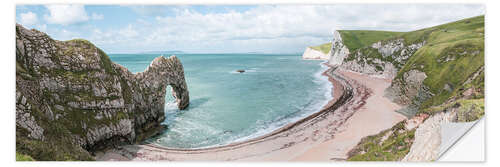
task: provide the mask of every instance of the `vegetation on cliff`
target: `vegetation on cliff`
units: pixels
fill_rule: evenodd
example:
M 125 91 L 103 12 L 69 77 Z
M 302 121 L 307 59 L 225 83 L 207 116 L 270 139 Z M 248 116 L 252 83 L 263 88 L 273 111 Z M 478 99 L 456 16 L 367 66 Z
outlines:
M 402 121 L 390 129 L 383 131 L 376 135 L 370 136 L 363 138 L 357 146 L 348 153 L 348 161 L 398 161 L 404 158 L 404 157 L 410 150 L 411 144 L 413 143 L 414 137 L 415 129 L 406 129 L 405 125 L 406 121 Z
M 18 152 L 16 152 L 16 161 L 34 161 L 34 160 L 31 156 L 24 154 L 22 154 Z
M 387 89 L 389 91 L 388 96 L 397 102 L 407 106 L 405 110 L 410 109 L 417 111 L 409 116 L 416 114 L 431 115 L 442 112 L 456 112 L 456 122 L 467 122 L 476 120 L 484 116 L 484 15 L 410 32 L 400 33 L 392 37 L 377 41 L 369 41 L 363 46 L 357 48 L 352 46 L 351 54 L 344 61 L 355 61 L 359 64 L 371 66 L 377 66 L 382 63 L 391 63 L 398 69 L 397 73 L 394 77 L 391 87 Z M 401 160 L 408 153 L 414 138 L 415 129 L 401 129 L 402 122 L 390 129 L 375 135 L 366 137 L 349 153 L 349 160 Z M 386 44 L 400 46 L 410 46 L 420 43 L 424 44 L 402 61 L 396 61 L 401 51 L 393 52 L 388 56 L 383 56 L 380 51 L 370 46 L 377 42 L 382 45 Z M 374 59 L 381 60 L 381 62 L 373 63 Z M 394 133 L 387 137 L 387 133 Z M 345 41 L 352 40 L 348 37 Z M 382 66 L 376 69 L 382 70 Z M 424 81 L 418 83 L 420 79 Z M 401 41 L 402 43 L 394 42 Z
M 328 54 L 330 52 L 332 45 L 332 44 L 330 41 L 329 43 L 325 43 L 320 45 L 315 46 L 311 46 L 310 48 L 315 50 L 320 51 L 325 54 Z
M 430 92 L 435 95 L 421 103 L 423 104 L 419 107 L 421 111 L 432 106 L 439 105 L 443 103 L 454 96 L 460 96 L 460 93 L 471 87 L 482 93 L 478 93 L 484 95 L 484 73 L 478 76 L 473 75 L 484 67 L 484 15 L 472 18 L 466 19 L 405 34 L 402 36 L 408 41 L 426 40 L 426 44 L 415 53 L 398 73 L 395 79 L 396 81 L 402 77 L 407 72 L 414 69 L 425 72 L 427 77 L 424 81 L 424 85 L 428 87 Z M 477 82 L 465 83 L 470 78 Z
M 340 33 L 343 40 L 344 45 L 346 45 L 349 50 L 352 51 L 368 46 L 378 41 L 397 36 L 403 33 L 402 32 L 384 31 L 359 30 L 339 30 L 339 34 Z
M 170 85 L 177 100 L 179 109 L 185 109 L 189 103 L 189 97 L 185 80 L 183 68 L 179 59 L 174 56 L 168 58 L 162 57 L 156 58 L 144 72 L 133 74 L 120 65 L 113 63 L 105 53 L 87 40 L 77 39 L 66 41 L 57 41 L 52 39 L 44 33 L 36 30 L 28 30 L 20 25 L 16 25 L 16 152 L 23 155 L 28 155 L 37 160 L 93 160 L 93 152 L 118 145 L 139 142 L 161 131 L 163 127 L 161 124 L 165 118 L 164 109 L 166 87 Z

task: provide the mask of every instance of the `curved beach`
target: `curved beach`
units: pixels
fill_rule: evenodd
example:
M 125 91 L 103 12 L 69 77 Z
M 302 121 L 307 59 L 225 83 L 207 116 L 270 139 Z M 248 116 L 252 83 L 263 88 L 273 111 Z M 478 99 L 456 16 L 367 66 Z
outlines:
M 245 161 L 292 160 L 343 160 L 347 152 L 356 145 L 362 137 L 374 134 L 389 127 L 406 118 L 394 111 L 400 107 L 383 96 L 383 90 L 390 85 L 390 81 L 379 78 L 351 72 L 335 67 L 331 67 L 322 74 L 328 77 L 333 86 L 333 99 L 320 111 L 298 121 L 294 122 L 263 136 L 222 146 L 196 149 L 189 149 L 167 148 L 152 144 L 138 145 L 127 145 L 96 154 L 97 160 L 168 160 L 172 161 L 193 160 L 241 160 Z M 379 105 L 384 98 L 383 105 Z M 371 126 L 366 127 L 367 123 Z

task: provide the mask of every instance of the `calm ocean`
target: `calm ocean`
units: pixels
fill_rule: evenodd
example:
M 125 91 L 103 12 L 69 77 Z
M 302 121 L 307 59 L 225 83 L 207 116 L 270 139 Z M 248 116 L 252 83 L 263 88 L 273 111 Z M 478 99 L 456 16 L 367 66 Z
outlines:
M 176 54 L 183 64 L 190 96 L 190 104 L 188 109 L 180 111 L 176 107 L 169 88 L 167 92 L 166 105 L 166 119 L 164 123 L 168 126 L 166 132 L 148 141 L 162 146 L 180 148 L 196 148 L 218 146 L 257 137 L 318 111 L 331 99 L 331 86 L 328 82 L 327 77 L 320 75 L 326 68 L 320 61 L 302 60 L 300 55 L 254 54 Z M 124 66 L 134 73 L 143 71 L 158 54 L 110 54 L 110 58 L 115 62 Z M 245 69 L 246 73 L 236 73 L 237 69 Z

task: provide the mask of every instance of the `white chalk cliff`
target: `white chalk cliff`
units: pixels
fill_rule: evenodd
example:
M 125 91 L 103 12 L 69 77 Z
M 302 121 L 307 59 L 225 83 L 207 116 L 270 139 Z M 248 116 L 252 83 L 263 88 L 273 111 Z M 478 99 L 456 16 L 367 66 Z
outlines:
M 303 59 L 308 60 L 329 60 L 331 55 L 331 51 L 327 54 L 325 54 L 322 52 L 318 50 L 312 49 L 311 47 L 307 47 L 302 56 Z
M 339 32 L 338 31 L 334 31 L 334 36 L 332 42 L 332 47 L 330 51 L 331 55 L 329 59 L 329 64 L 333 66 L 337 66 L 342 64 L 344 60 L 349 54 L 349 50 L 343 43 L 342 38 Z

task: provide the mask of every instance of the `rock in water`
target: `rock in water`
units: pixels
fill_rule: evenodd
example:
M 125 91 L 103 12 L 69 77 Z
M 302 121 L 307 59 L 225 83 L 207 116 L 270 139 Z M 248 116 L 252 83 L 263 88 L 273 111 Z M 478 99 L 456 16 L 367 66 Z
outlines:
M 184 110 L 189 104 L 189 97 L 182 64 L 178 58 L 174 56 L 167 58 L 161 56 L 154 59 L 144 72 L 133 74 L 121 65 L 113 63 L 105 53 L 86 40 L 79 39 L 66 41 L 60 41 L 54 40 L 44 33 L 34 30 L 28 30 L 17 23 L 16 28 L 16 151 L 28 154 L 38 160 L 92 160 L 90 153 L 105 148 L 121 144 L 129 144 L 140 141 L 160 132 L 163 126 L 159 124 L 165 120 L 164 111 L 165 95 L 167 84 L 171 86 L 179 108 Z

